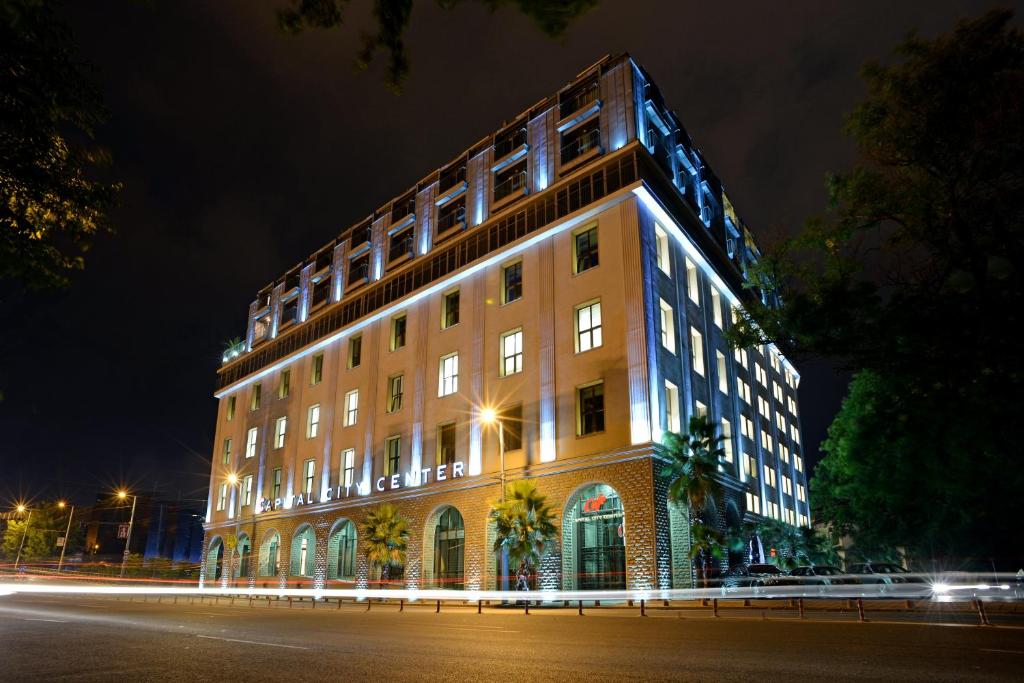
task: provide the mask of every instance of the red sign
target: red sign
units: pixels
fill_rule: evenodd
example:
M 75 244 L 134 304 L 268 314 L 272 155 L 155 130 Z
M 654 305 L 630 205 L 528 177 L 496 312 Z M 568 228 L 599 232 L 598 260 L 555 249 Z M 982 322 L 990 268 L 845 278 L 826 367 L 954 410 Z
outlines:
M 585 499 L 583 506 L 583 512 L 599 512 L 608 498 L 602 494 L 595 498 Z
M 128 537 L 129 525 L 127 524 L 119 524 L 117 537 L 120 539 L 125 539 Z

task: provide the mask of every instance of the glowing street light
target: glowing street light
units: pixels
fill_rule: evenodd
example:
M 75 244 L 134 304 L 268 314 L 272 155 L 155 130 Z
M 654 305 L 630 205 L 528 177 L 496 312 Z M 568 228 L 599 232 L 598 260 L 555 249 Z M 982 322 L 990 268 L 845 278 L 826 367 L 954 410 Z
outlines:
M 25 522 L 22 538 L 20 542 L 18 551 L 16 556 L 15 571 L 17 572 L 20 561 L 20 556 L 22 552 L 31 518 L 32 511 L 28 509 L 24 504 L 19 503 L 16 508 L 16 509 L 19 514 L 24 514 L 28 510 L 28 516 Z
M 122 563 L 120 573 L 120 578 L 124 578 L 127 562 L 130 552 L 130 543 L 137 500 L 137 495 L 132 495 L 132 505 L 130 518 L 123 555 Z M 120 489 L 117 493 L 117 499 L 124 501 L 131 495 L 124 489 Z
M 479 418 L 482 424 L 496 426 L 498 434 L 500 462 L 500 472 L 501 500 L 504 504 L 506 493 L 505 458 L 504 430 L 502 418 L 496 409 L 490 406 L 484 406 L 479 411 Z M 500 585 L 507 590 L 508 570 L 508 559 L 507 550 L 503 549 L 500 559 L 501 567 Z
M 64 537 L 57 569 L 57 573 L 59 574 L 61 570 L 66 549 L 69 539 L 71 525 L 75 509 L 73 505 L 71 507 L 66 530 Z M 61 509 L 65 509 L 67 505 L 65 501 L 59 501 L 57 506 Z

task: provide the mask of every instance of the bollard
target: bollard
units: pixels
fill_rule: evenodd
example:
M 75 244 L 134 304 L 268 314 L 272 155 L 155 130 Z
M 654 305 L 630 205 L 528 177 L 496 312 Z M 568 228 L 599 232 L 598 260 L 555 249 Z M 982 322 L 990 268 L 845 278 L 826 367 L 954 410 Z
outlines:
M 857 598 L 858 620 L 861 622 L 866 622 L 866 621 L 863 603 L 863 598 Z
M 441 607 L 441 603 L 440 599 L 438 599 L 436 604 L 436 608 L 435 613 L 440 613 Z
M 312 598 L 312 609 L 316 610 L 315 609 L 317 603 L 317 599 L 315 598 L 316 597 Z
M 525 607 L 524 612 L 525 616 L 530 614 L 529 609 L 529 605 L 530 601 L 526 600 L 525 602 L 524 600 L 524 607 Z
M 366 611 L 369 612 L 372 604 L 372 600 L 371 598 L 367 598 L 367 607 Z
M 646 616 L 645 604 L 645 600 L 641 598 L 640 603 L 640 615 L 644 617 Z
M 229 605 L 232 606 L 234 605 L 235 596 L 233 594 L 230 599 L 230 601 Z
M 342 598 L 340 598 L 338 599 L 337 610 L 340 610 L 342 605 Z
M 718 604 L 718 598 L 713 598 L 712 600 L 713 614 L 714 617 L 719 617 Z
M 288 596 L 288 607 L 291 608 L 293 604 L 293 600 L 292 596 Z
M 663 600 L 663 606 L 667 608 L 668 607 L 670 606 L 669 600 L 665 599 L 667 600 Z
M 478 600 L 478 609 L 477 613 L 480 614 L 482 614 L 482 600 Z
M 629 599 L 627 602 L 627 606 L 629 607 L 633 607 L 634 605 L 634 601 L 633 599 Z
M 804 599 L 800 598 L 798 602 L 799 610 L 799 619 L 805 619 L 805 608 Z
M 579 617 L 584 615 L 583 608 L 582 600 L 578 600 L 578 613 Z
M 981 625 L 985 626 L 989 626 L 991 625 L 988 617 L 982 602 L 978 597 L 974 599 L 975 604 L 979 617 Z
M 404 599 L 400 599 L 400 607 L 399 612 L 403 612 L 404 610 Z
M 253 606 L 253 597 L 251 594 L 249 597 L 249 607 L 252 608 Z

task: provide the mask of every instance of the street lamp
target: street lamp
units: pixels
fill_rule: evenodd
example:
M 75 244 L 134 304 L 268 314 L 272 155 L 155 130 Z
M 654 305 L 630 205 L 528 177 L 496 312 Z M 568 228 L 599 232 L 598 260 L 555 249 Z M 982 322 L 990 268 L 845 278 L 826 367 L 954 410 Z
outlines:
M 479 418 L 482 424 L 495 425 L 497 429 L 499 442 L 501 501 L 505 503 L 506 493 L 505 452 L 503 421 L 496 408 L 485 406 L 479 410 Z M 503 590 L 508 590 L 508 557 L 507 550 L 503 547 L 500 559 L 501 564 L 500 575 L 500 583 Z
M 17 572 L 20 561 L 20 558 L 26 538 L 28 527 L 30 523 L 32 511 L 28 509 L 28 516 L 25 523 L 22 536 L 16 558 L 14 569 Z M 16 509 L 19 514 L 24 514 L 28 508 L 23 504 L 18 504 Z
M 137 495 L 132 495 L 132 505 L 130 519 L 126 537 L 126 541 L 124 549 L 122 563 L 120 573 L 120 578 L 124 578 L 126 566 L 130 551 L 130 543 L 137 500 Z M 127 491 L 122 489 L 117 492 L 118 500 L 125 501 L 129 495 Z
M 234 578 L 234 555 L 237 550 L 241 566 L 242 552 L 239 547 L 240 525 L 242 502 L 242 479 L 234 472 L 230 472 L 227 477 L 227 483 L 235 489 L 236 496 L 234 509 L 235 527 L 235 547 L 232 551 L 232 554 L 229 565 L 229 580 L 233 586 Z
M 57 573 L 60 573 L 66 549 L 69 539 L 70 530 L 75 508 L 72 504 L 70 511 L 66 531 L 61 549 L 60 557 L 57 569 Z M 57 503 L 60 509 L 64 509 L 67 505 L 65 501 L 61 501 Z

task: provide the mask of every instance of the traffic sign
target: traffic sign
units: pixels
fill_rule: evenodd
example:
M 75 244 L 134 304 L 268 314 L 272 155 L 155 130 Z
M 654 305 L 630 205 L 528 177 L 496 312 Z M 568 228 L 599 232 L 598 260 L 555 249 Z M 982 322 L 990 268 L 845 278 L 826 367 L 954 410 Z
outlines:
M 118 524 L 118 532 L 117 537 L 120 539 L 127 539 L 128 535 L 129 528 L 129 524 Z
M 56 547 L 63 547 L 65 543 L 65 537 L 58 537 L 56 543 Z

